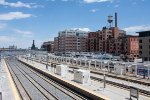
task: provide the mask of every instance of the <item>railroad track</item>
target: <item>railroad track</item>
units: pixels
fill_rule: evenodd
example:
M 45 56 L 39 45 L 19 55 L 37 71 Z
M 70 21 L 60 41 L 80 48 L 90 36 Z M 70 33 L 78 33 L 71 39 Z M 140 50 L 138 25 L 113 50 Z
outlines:
M 123 89 L 130 90 L 130 86 L 123 84 L 122 84 L 115 82 L 107 80 L 105 80 L 106 83 L 113 86 L 118 87 Z M 145 90 L 141 89 L 139 89 L 139 93 L 146 96 L 150 97 L 150 91 Z M 90 76 L 91 79 L 95 81 L 103 82 L 104 80 L 104 79 L 92 76 Z M 75 73 L 71 70 L 69 70 L 70 73 Z
M 118 83 L 107 80 L 105 80 L 107 84 L 112 85 L 116 87 L 122 88 L 128 90 L 130 90 L 130 86 L 123 84 Z M 150 91 L 142 90 L 144 89 L 139 89 L 139 93 L 146 96 L 150 97 Z M 90 76 L 92 80 L 99 81 L 105 81 L 101 78 L 98 78 L 93 76 Z
M 50 79 L 41 74 L 30 68 L 26 65 L 25 65 L 13 58 L 8 58 L 6 61 L 6 63 L 13 79 L 16 86 L 19 92 L 20 96 L 22 100 L 88 100 L 88 98 L 83 96 L 83 95 L 78 94 L 75 92 L 65 87 L 60 84 L 59 84 L 53 80 Z
M 137 84 L 137 83 L 142 85 L 149 86 L 150 86 L 150 83 L 148 82 L 144 82 L 136 80 L 125 78 L 120 77 L 113 75 L 106 74 L 107 77 L 110 77 L 115 79 L 122 80 L 135 83 Z M 46 65 L 46 61 L 42 60 L 43 61 L 40 61 L 36 59 L 37 60 L 33 59 L 29 59 L 36 62 L 41 63 Z M 99 75 L 103 75 L 103 73 L 95 71 L 91 71 L 91 73 Z M 71 67 L 71 66 L 68 68 L 79 69 L 81 67 Z M 82 68 L 83 68 L 83 67 L 82 66 Z
M 110 85 L 112 85 L 116 87 L 122 88 L 123 89 L 130 90 L 130 86 L 128 85 L 123 84 L 111 81 L 107 80 L 106 79 L 106 83 Z M 139 89 L 139 93 L 146 96 L 150 97 L 150 91 L 145 90 L 143 89 Z M 98 77 L 92 76 L 91 75 L 91 79 L 96 81 L 100 81 L 103 82 L 103 79 Z M 69 72 L 73 73 L 73 71 L 69 70 Z M 39 61 L 31 59 L 34 61 L 39 62 Z M 44 62 L 40 62 L 40 63 L 45 64 Z M 95 73 L 93 72 L 91 73 L 97 74 L 99 73 Z M 106 74 L 107 77 L 111 77 L 111 76 L 107 76 Z M 141 84 L 143 83 L 139 83 L 137 84 Z M 98 74 L 101 75 L 103 74 Z M 116 76 L 115 78 L 117 79 Z M 146 85 L 147 85 L 147 84 L 143 84 Z M 114 77 L 112 77 L 112 78 L 113 78 Z M 121 79 L 120 78 L 120 80 L 121 80 Z M 148 86 L 149 86 L 150 85 L 148 85 Z

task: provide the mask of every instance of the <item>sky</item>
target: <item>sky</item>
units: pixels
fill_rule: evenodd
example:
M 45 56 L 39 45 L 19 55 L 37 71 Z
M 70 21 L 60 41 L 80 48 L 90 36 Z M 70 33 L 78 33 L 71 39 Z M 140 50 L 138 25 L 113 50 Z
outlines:
M 35 46 L 40 47 L 43 41 L 50 41 L 54 39 L 54 37 L 58 37 L 58 32 L 67 29 L 71 29 L 78 28 L 81 30 L 90 31 L 94 31 L 101 30 L 103 26 L 107 26 L 109 25 L 107 21 L 107 16 L 112 15 L 113 17 L 115 12 L 119 13 L 118 14 L 118 27 L 121 29 L 126 30 L 128 35 L 129 34 L 136 35 L 136 32 L 146 30 L 150 30 L 150 15 L 149 11 L 150 7 L 150 0 L 18 0 L 0 0 L 0 48 L 5 47 L 7 47 L 11 45 L 17 45 L 18 48 L 26 48 L 31 47 L 32 43 L 32 40 L 35 40 Z

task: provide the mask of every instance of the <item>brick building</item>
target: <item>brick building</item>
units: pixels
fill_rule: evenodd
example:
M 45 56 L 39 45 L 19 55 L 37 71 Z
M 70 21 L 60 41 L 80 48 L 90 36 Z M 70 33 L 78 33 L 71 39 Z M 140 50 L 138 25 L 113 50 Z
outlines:
M 52 41 L 47 41 L 49 42 L 44 42 L 41 47 L 41 49 L 49 52 L 54 52 L 54 42 Z
M 99 40 L 98 36 L 98 32 L 90 32 L 88 35 L 88 46 L 87 44 L 88 48 L 87 46 L 89 52 L 95 52 L 99 51 L 98 44 L 99 44 L 98 41 L 99 43 L 98 39 Z
M 59 40 L 58 42 L 58 37 L 55 37 L 54 40 L 54 51 L 58 51 L 59 49 L 59 42 L 58 44 Z
M 134 60 L 134 58 L 138 58 L 138 37 L 136 36 L 126 35 L 126 31 L 122 30 L 119 29 L 117 25 L 117 13 L 115 13 L 115 23 L 114 27 L 112 23 L 113 22 L 112 17 L 114 16 L 108 16 L 108 23 L 110 24 L 109 27 L 103 27 L 102 30 L 99 30 L 95 32 L 87 32 L 79 30 L 68 30 L 60 31 L 58 34 L 58 38 L 57 36 L 54 40 L 54 50 L 60 52 L 93 52 L 110 53 L 116 55 L 123 55 L 131 60 Z
M 126 46 L 127 54 L 126 55 L 129 60 L 132 61 L 136 58 L 139 58 L 139 37 L 138 36 L 128 35 L 126 37 Z
M 122 30 L 119 29 L 117 25 L 117 15 L 115 12 L 115 26 L 113 27 L 103 27 L 102 30 L 99 30 L 95 32 L 90 32 L 88 35 L 88 40 L 87 44 L 88 42 L 87 49 L 88 47 L 88 52 L 93 52 L 110 53 L 116 55 L 122 55 L 127 58 L 131 61 L 135 60 L 134 59 L 139 57 L 139 55 L 138 36 L 136 36 L 126 35 L 126 31 Z
M 115 27 L 108 28 L 104 27 L 103 28 L 100 32 L 100 30 L 96 32 L 90 32 L 88 35 L 88 51 L 91 52 L 101 52 L 110 53 L 117 54 L 121 54 L 125 52 L 124 50 L 125 37 L 126 32 L 121 30 L 117 30 L 119 29 Z
M 58 34 L 58 38 L 57 36 L 54 40 L 54 44 L 56 44 L 56 46 L 54 46 L 55 50 L 61 52 L 86 52 L 87 50 L 87 45 L 86 47 L 87 43 L 87 40 L 88 32 L 79 30 L 78 29 L 74 30 L 71 29 L 69 30 L 60 31 Z
M 88 48 L 87 43 L 88 37 L 86 36 L 81 36 L 79 37 L 80 41 L 80 45 L 78 51 L 81 52 L 87 52 L 88 51 L 87 46 Z

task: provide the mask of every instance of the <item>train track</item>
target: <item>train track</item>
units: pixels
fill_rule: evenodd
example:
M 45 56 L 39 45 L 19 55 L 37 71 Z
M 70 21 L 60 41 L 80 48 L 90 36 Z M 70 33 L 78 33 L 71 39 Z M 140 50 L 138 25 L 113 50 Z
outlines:
M 6 63 L 13 79 L 22 100 L 88 100 L 88 98 L 75 92 L 70 89 L 67 88 L 56 82 L 55 81 L 48 78 L 32 69 L 18 61 L 14 58 L 8 58 L 6 61 Z
M 130 86 L 128 85 L 115 82 L 107 80 L 106 79 L 106 83 L 113 86 L 124 89 L 129 90 L 130 90 Z M 139 93 L 146 96 L 150 97 L 150 91 L 145 90 L 143 89 L 139 89 Z M 92 80 L 99 81 L 103 82 L 104 80 L 101 78 L 93 76 L 90 76 Z M 72 69 L 71 71 L 70 69 L 69 72 L 73 73 Z M 97 73 L 92 72 L 90 73 L 97 74 L 99 73 Z M 115 78 L 119 80 L 120 79 L 121 80 L 123 80 L 119 78 L 119 79 L 116 77 Z M 43 62 L 39 62 L 43 64 L 46 64 Z M 38 62 L 40 61 L 35 60 L 34 61 Z M 110 77 L 112 76 L 107 76 L 107 75 L 105 76 Z M 137 84 L 141 84 L 143 83 L 139 83 Z M 99 74 L 100 75 L 101 75 L 103 74 Z M 112 78 L 114 78 L 113 76 Z M 33 60 L 33 59 L 32 58 L 32 60 Z M 125 81 L 125 80 L 124 79 L 124 81 Z M 147 85 L 147 84 L 146 83 L 146 85 Z M 148 84 L 148 86 L 149 86 L 149 85 Z
M 129 90 L 130 90 L 130 86 L 128 85 L 123 84 L 111 81 L 107 80 L 105 80 L 106 83 L 113 86 L 124 89 Z M 141 89 L 139 89 L 139 93 L 146 96 L 150 97 L 150 91 L 145 90 Z M 95 81 L 104 82 L 104 79 L 98 77 L 92 76 L 90 76 L 91 79 Z M 75 73 L 71 70 L 69 70 L 70 73 Z
M 107 84 L 112 85 L 116 87 L 122 88 L 128 90 L 130 90 L 130 86 L 127 85 L 114 82 L 113 81 L 105 80 Z M 146 96 L 150 97 L 150 91 L 142 90 L 144 89 L 139 89 L 139 93 Z M 99 81 L 103 81 L 101 82 L 105 81 L 101 78 L 96 77 L 92 76 L 90 76 L 92 80 Z

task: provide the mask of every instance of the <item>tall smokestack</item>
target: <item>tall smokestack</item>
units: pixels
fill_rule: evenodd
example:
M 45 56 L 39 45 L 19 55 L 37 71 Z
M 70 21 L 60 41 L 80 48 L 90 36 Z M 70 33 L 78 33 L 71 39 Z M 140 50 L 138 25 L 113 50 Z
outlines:
M 119 27 L 117 25 L 117 13 L 115 13 L 115 27 Z

